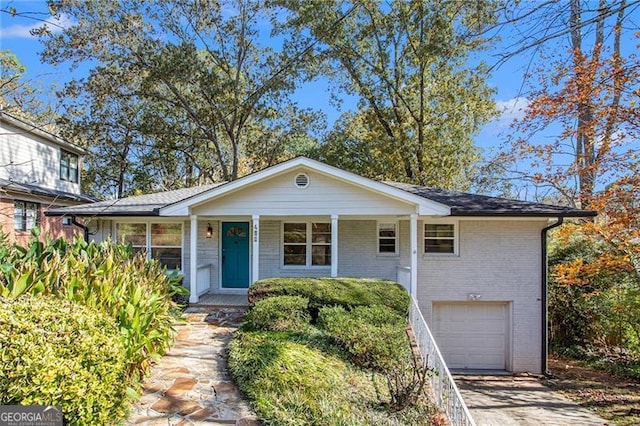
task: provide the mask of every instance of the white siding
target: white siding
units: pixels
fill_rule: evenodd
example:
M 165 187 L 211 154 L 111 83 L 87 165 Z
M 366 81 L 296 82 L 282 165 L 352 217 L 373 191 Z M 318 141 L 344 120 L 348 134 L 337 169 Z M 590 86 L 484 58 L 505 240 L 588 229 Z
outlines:
M 0 122 L 0 165 L 11 164 L 6 167 L 0 167 L 0 178 L 11 180 L 18 183 L 26 183 L 57 190 L 76 194 L 80 193 L 80 184 L 61 180 L 59 175 L 60 159 L 60 147 L 51 142 L 4 122 Z
M 506 368 L 515 372 L 529 372 L 540 373 L 541 353 L 541 264 L 540 231 L 547 223 L 540 221 L 504 221 L 460 220 L 459 225 L 459 256 L 436 256 L 424 255 L 423 224 L 419 222 L 419 247 L 418 298 L 421 310 L 431 327 L 432 303 L 437 302 L 467 301 L 470 293 L 479 294 L 481 302 L 510 302 L 511 310 L 510 333 L 512 337 L 508 359 L 514 360 Z
M 217 291 L 219 286 L 219 222 L 214 220 L 204 220 L 202 219 L 198 221 L 198 234 L 197 248 L 198 252 L 197 265 L 211 265 L 211 282 L 209 287 L 211 291 Z M 183 272 L 185 276 L 183 283 L 185 287 L 189 288 L 190 278 L 190 228 L 190 221 L 185 221 L 183 227 Z M 211 238 L 206 238 L 206 230 L 209 223 L 213 229 L 213 234 Z
M 415 205 L 395 200 L 363 188 L 358 187 L 315 172 L 308 172 L 310 183 L 306 189 L 297 189 L 293 181 L 297 173 L 293 171 L 263 181 L 233 193 L 221 197 L 193 208 L 193 214 L 201 215 L 248 216 L 253 214 L 277 216 L 302 215 L 328 215 L 332 214 L 345 215 L 388 215 L 409 214 L 415 212 Z

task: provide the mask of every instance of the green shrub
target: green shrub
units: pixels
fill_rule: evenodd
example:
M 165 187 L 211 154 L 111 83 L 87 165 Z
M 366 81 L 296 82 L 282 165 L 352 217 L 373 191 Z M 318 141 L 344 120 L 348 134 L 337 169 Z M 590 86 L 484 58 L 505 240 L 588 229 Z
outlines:
M 258 281 L 250 286 L 248 295 L 249 301 L 253 306 L 259 301 L 270 297 L 287 295 L 304 297 L 309 300 L 309 307 L 314 320 L 317 316 L 317 312 L 321 307 L 336 305 L 351 308 L 357 306 L 383 305 L 391 308 L 403 316 L 407 314 L 409 306 L 409 295 L 401 285 L 392 281 L 377 279 L 343 278 L 271 278 Z
M 25 295 L 16 299 L 0 299 L 0 400 L 0 404 L 45 405 L 61 405 L 66 422 L 73 424 L 112 424 L 126 415 L 127 362 L 120 332 L 114 320 L 92 309 L 51 297 Z
M 18 297 L 23 294 L 43 294 L 52 295 L 97 309 L 115 320 L 123 334 L 123 340 L 128 366 L 128 374 L 134 381 L 147 371 L 151 359 L 164 353 L 172 342 L 173 334 L 172 323 L 178 306 L 172 301 L 172 296 L 185 292 L 177 275 L 168 276 L 158 262 L 145 259 L 143 254 L 133 255 L 130 247 L 109 243 L 87 243 L 79 237 L 71 241 L 61 239 L 43 242 L 33 239 L 26 248 L 18 246 L 5 246 L 0 251 L 0 297 Z
M 350 312 L 339 306 L 321 308 L 319 312 L 318 325 L 328 333 L 350 356 L 352 361 L 358 366 L 380 372 L 388 372 L 398 367 L 399 360 L 406 358 L 410 350 L 408 338 L 405 331 L 406 327 L 406 319 L 402 317 L 387 307 L 377 305 L 368 307 L 356 307 Z
M 297 330 L 301 330 L 308 326 L 310 319 L 308 311 L 308 299 L 296 296 L 275 296 L 257 302 L 248 315 L 246 319 L 246 326 L 259 330 L 274 331 Z

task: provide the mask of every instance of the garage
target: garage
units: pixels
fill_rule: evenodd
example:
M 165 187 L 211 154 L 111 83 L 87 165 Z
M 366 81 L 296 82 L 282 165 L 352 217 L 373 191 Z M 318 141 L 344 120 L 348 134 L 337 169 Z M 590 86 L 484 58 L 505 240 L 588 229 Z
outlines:
M 452 303 L 448 302 L 438 302 L 433 304 L 433 327 L 434 337 L 449 368 L 454 369 L 476 369 L 503 370 L 507 369 L 507 360 L 509 311 L 507 303 L 469 302 Z

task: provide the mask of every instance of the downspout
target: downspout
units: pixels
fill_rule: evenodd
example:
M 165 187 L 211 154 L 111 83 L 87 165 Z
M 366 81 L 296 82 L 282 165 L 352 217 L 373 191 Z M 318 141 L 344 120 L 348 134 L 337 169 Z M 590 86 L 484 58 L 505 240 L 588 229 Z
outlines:
M 72 224 L 82 229 L 83 233 L 84 241 L 88 243 L 89 241 L 89 230 L 87 226 L 77 220 L 77 216 L 73 215 L 72 217 L 71 215 L 72 223 Z
M 563 216 L 559 216 L 556 222 L 542 229 L 541 234 L 541 247 L 542 251 L 541 274 L 541 323 L 542 327 L 541 350 L 541 370 L 542 374 L 547 375 L 548 349 L 548 313 L 547 298 L 548 284 L 547 280 L 548 276 L 547 236 L 548 235 L 548 231 L 563 224 L 564 218 Z

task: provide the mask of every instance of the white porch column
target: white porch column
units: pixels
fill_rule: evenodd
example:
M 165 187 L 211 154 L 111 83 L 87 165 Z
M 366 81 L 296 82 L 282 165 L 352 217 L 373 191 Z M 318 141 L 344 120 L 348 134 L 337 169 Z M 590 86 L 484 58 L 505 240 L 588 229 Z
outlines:
M 197 215 L 191 215 L 190 218 L 190 289 L 189 303 L 197 303 L 199 299 L 197 292 L 197 247 L 198 225 L 198 219 Z
M 331 277 L 338 277 L 338 215 L 333 214 L 335 215 L 331 215 Z
M 410 276 L 410 294 L 417 299 L 417 278 L 418 258 L 417 254 L 418 248 L 418 224 L 417 222 L 418 218 L 418 214 L 411 214 L 410 221 L 410 269 L 411 267 Z
M 253 226 L 252 235 L 252 270 L 251 283 L 256 282 L 259 278 L 259 256 L 260 252 L 259 247 L 260 236 L 259 238 L 260 219 L 260 215 L 252 215 L 252 228 Z

